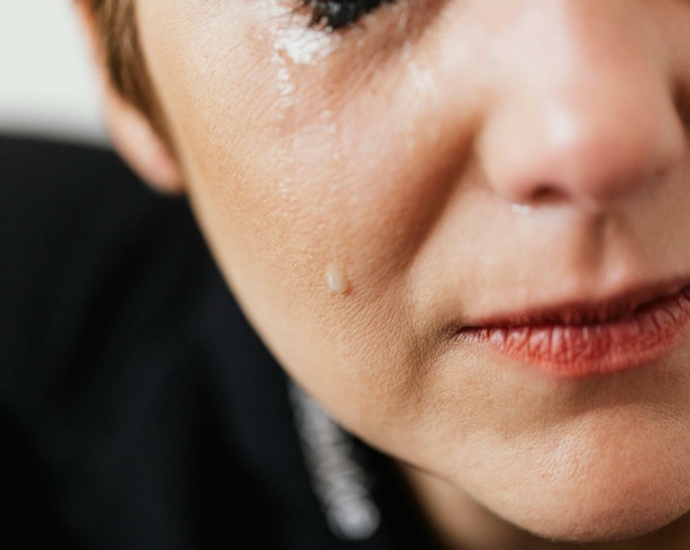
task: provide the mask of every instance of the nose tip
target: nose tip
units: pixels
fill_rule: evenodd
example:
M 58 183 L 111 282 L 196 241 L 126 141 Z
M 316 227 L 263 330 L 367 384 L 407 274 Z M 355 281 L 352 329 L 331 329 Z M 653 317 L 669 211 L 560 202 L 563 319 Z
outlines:
M 490 183 L 496 193 L 513 203 L 534 206 L 545 203 L 565 202 L 587 210 L 600 211 L 613 201 L 635 193 L 642 187 L 661 184 L 664 175 L 684 157 L 686 145 L 685 132 L 670 97 L 647 98 L 639 96 L 615 101 L 596 96 L 570 102 L 542 103 L 529 108 L 524 105 L 512 105 L 489 120 L 480 141 L 480 151 Z

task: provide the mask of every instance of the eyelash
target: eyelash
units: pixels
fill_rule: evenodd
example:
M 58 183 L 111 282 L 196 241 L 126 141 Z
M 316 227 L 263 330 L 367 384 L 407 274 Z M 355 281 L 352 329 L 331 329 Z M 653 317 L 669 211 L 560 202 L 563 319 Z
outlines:
M 355 22 L 362 16 L 375 10 L 385 3 L 390 3 L 396 0 L 303 0 L 305 5 L 311 10 L 311 15 L 310 26 L 323 26 L 330 30 L 335 30 L 351 24 Z

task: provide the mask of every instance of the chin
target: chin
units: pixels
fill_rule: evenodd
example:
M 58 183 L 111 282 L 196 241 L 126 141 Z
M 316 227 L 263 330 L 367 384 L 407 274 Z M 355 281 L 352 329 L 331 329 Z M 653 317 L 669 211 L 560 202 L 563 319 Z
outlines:
M 541 471 L 531 485 L 525 485 L 523 494 L 513 493 L 511 502 L 500 514 L 513 523 L 543 538 L 574 542 L 599 542 L 633 538 L 659 529 L 677 520 L 690 510 L 690 483 L 689 458 L 679 448 L 669 449 L 660 440 L 650 439 L 633 454 L 627 449 L 619 447 L 612 451 L 602 452 L 600 448 L 590 448 L 588 452 L 551 462 L 550 476 Z
M 618 541 L 635 538 L 658 530 L 681 518 L 688 510 L 688 506 L 680 506 L 676 503 L 609 502 L 605 499 L 595 505 L 570 507 L 560 507 L 560 514 L 554 515 L 559 509 L 551 510 L 540 518 L 517 518 L 518 526 L 541 538 L 562 542 L 588 543 Z
M 658 530 L 690 512 L 690 436 L 686 422 L 677 417 L 673 420 L 662 413 L 639 410 L 636 414 L 610 409 L 591 413 L 569 423 L 562 423 L 547 437 L 542 434 L 509 443 L 504 440 L 484 447 L 481 462 L 475 462 L 471 477 L 468 463 L 454 469 L 455 487 L 463 487 L 467 494 L 489 511 L 517 527 L 545 539 L 583 543 L 628 539 Z

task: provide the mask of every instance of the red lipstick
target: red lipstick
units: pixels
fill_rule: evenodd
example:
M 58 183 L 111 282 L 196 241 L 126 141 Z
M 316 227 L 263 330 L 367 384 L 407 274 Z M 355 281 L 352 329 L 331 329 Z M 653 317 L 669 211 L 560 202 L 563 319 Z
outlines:
M 639 367 L 659 358 L 683 341 L 690 329 L 690 286 L 651 300 L 645 298 L 649 291 L 605 303 L 592 303 L 549 308 L 485 321 L 478 326 L 460 329 L 458 336 L 461 340 L 487 346 L 492 352 L 517 361 L 555 378 L 576 379 L 615 373 Z

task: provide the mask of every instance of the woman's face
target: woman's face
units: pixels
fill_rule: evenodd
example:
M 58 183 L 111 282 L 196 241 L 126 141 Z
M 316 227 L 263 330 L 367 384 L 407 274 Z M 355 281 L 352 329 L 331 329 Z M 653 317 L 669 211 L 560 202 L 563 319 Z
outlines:
M 331 33 L 308 26 L 309 10 L 290 0 L 139 0 L 138 12 L 144 51 L 186 178 L 193 207 L 223 273 L 259 333 L 288 372 L 354 433 L 398 459 L 441 477 L 499 516 L 542 535 L 582 540 L 626 536 L 660 527 L 690 510 L 690 345 L 682 310 L 656 312 L 637 335 L 605 324 L 638 306 L 690 284 L 690 157 L 688 143 L 690 104 L 690 2 L 682 0 L 408 0 L 379 7 L 353 25 Z M 507 350 L 489 342 L 519 331 L 565 342 L 558 352 L 533 351 L 537 336 Z M 659 334 L 665 318 L 676 328 Z

